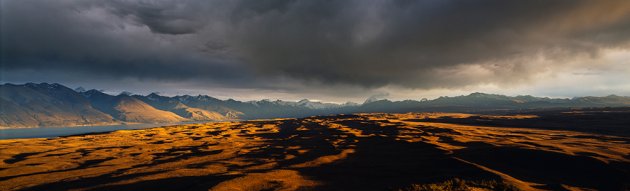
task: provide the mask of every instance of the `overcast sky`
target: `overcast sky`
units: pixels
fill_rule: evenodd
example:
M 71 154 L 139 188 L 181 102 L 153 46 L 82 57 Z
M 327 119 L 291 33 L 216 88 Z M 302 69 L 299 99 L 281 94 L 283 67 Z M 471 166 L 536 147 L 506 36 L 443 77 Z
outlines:
M 525 1 L 499 0 L 340 0 L 334 1 L 294 0 L 177 0 L 167 1 L 93 0 L 0 0 L 1 69 L 0 81 L 13 83 L 34 82 L 57 82 L 68 86 L 101 89 L 114 93 L 125 90 L 142 94 L 159 92 L 165 95 L 188 94 L 205 94 L 225 99 L 232 98 L 241 100 L 268 99 L 298 100 L 304 98 L 334 102 L 360 101 L 374 95 L 395 100 L 431 98 L 481 92 L 515 95 L 529 94 L 539 96 L 566 97 L 613 94 L 630 96 L 630 0 L 529 0 Z

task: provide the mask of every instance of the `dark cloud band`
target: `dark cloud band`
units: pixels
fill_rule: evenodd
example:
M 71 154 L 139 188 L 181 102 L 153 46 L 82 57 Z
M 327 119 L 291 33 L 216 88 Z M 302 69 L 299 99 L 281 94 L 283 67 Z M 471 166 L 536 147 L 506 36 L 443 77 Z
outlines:
M 258 84 L 262 87 L 275 82 L 278 77 L 300 81 L 306 84 L 339 84 L 373 88 L 388 85 L 395 85 L 413 88 L 457 87 L 483 83 L 513 83 L 528 79 L 545 68 L 533 62 L 532 57 L 540 56 L 559 65 L 576 55 L 597 56 L 602 49 L 627 48 L 630 38 L 630 2 L 621 0 L 588 1 L 584 0 L 530 1 L 492 0 L 466 1 L 445 0 L 407 1 L 363 0 L 335 1 L 285 0 L 257 1 L 187 1 L 2 1 L 2 69 L 7 71 L 16 70 L 62 70 L 103 75 L 115 78 L 126 77 L 146 79 L 211 81 L 237 87 Z

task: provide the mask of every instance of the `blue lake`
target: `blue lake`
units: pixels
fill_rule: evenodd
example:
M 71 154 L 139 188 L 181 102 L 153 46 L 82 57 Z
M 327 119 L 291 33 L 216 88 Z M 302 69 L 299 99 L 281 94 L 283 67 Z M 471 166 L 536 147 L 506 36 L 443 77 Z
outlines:
M 63 136 L 83 134 L 91 133 L 108 132 L 119 130 L 140 129 L 170 125 L 171 124 L 134 124 L 132 125 L 122 125 L 100 126 L 89 126 L 67 127 L 56 127 L 34 128 L 28 128 L 6 129 L 0 129 L 0 139 L 32 138 L 47 138 Z

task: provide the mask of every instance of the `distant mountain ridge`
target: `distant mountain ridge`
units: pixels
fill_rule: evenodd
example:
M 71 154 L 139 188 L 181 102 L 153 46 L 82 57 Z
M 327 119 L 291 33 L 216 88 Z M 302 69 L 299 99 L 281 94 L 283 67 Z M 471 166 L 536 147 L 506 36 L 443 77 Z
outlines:
M 326 103 L 304 99 L 296 102 L 279 100 L 239 101 L 231 99 L 223 100 L 205 95 L 192 96 L 186 95 L 168 97 L 153 93 L 145 96 L 141 95 L 132 95 L 125 93 L 118 95 L 109 95 L 97 90 L 72 89 L 57 83 L 27 83 L 22 85 L 8 84 L 0 85 L 0 128 L 99 125 L 106 125 L 126 123 L 172 123 L 192 121 L 217 121 L 249 119 L 295 117 L 364 112 L 420 112 L 424 111 L 439 112 L 477 112 L 576 107 L 625 107 L 630 106 L 630 97 L 613 95 L 602 97 L 578 97 L 570 99 L 545 98 L 530 96 L 510 96 L 480 93 L 473 93 L 465 96 L 443 97 L 431 100 L 424 99 L 420 101 L 413 100 L 395 101 L 371 98 L 362 104 L 350 103 L 340 104 Z

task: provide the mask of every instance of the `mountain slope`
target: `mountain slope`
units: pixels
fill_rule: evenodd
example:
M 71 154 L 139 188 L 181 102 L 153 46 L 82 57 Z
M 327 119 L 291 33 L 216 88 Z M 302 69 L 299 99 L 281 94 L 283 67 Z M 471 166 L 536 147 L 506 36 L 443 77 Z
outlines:
M 33 113 L 27 110 L 19 105 L 11 101 L 6 100 L 0 97 L 0 127 L 34 127 L 39 125 L 41 123 L 29 113 Z
M 245 113 L 243 111 L 243 106 L 247 107 L 245 103 L 233 100 L 227 100 L 223 101 L 206 95 L 202 95 L 194 96 L 184 95 L 182 96 L 176 96 L 171 98 L 190 107 L 195 108 L 202 109 L 206 111 L 219 113 L 224 116 L 228 119 L 232 119 L 247 118 Z
M 449 97 L 442 97 L 432 100 L 419 101 L 411 100 L 398 101 L 382 100 L 369 100 L 358 108 L 353 112 L 411 112 L 428 111 L 432 112 L 436 111 L 441 112 L 487 112 L 507 110 L 547 109 L 550 108 L 566 108 L 575 107 L 579 108 L 588 107 L 625 107 L 630 106 L 630 97 L 618 96 L 613 95 L 602 97 L 578 97 L 571 99 L 567 99 L 527 96 L 509 96 L 493 94 L 477 93 L 472 93 L 468 95 Z
M 115 117 L 121 120 L 129 122 L 152 123 L 169 123 L 185 121 L 186 119 L 168 111 L 159 110 L 135 98 L 127 96 L 120 96 L 117 100 L 114 110 L 118 111 Z
M 177 104 L 172 110 L 172 111 L 180 116 L 190 119 L 198 121 L 223 121 L 228 119 L 229 118 L 217 112 L 209 111 L 197 108 L 192 108 L 185 105 L 181 103 Z
M 371 98 L 362 104 L 347 103 L 343 104 L 324 103 L 305 99 L 298 101 L 267 100 L 253 101 L 222 100 L 205 95 L 192 96 L 184 95 L 170 97 L 151 94 L 146 96 L 121 94 L 117 96 L 106 94 L 96 90 L 85 91 L 80 89 L 76 91 L 59 84 L 40 84 L 29 83 L 21 85 L 5 84 L 0 86 L 0 127 L 25 127 L 90 125 L 113 124 L 124 122 L 151 123 L 170 123 L 186 121 L 220 121 L 237 119 L 294 118 L 319 115 L 342 114 L 368 112 L 464 112 L 472 113 L 481 112 L 499 112 L 503 111 L 560 108 L 601 107 L 630 107 L 630 97 L 612 95 L 603 97 L 578 97 L 570 99 L 563 99 L 545 98 L 530 96 L 509 96 L 492 94 L 474 93 L 468 95 L 451 97 L 442 97 L 432 100 L 424 99 L 420 101 L 410 100 L 397 101 L 381 100 Z
M 103 93 L 96 90 L 90 90 L 82 93 L 95 107 L 119 120 L 127 122 L 148 123 L 171 123 L 184 121 L 188 120 L 171 112 L 160 110 L 134 97 L 122 94 L 117 96 L 114 96 Z
M 90 125 L 98 125 L 115 124 L 118 122 L 110 116 L 92 107 L 88 100 L 73 90 L 58 84 L 49 84 L 45 83 L 39 84 L 30 83 L 23 85 L 18 85 L 8 84 L 0 85 L 0 127 L 27 127 L 50 126 L 67 126 Z
M 228 116 L 215 111 L 210 111 L 203 109 L 191 107 L 182 103 L 178 98 L 169 97 L 161 96 L 155 93 L 153 93 L 146 96 L 134 95 L 133 97 L 143 101 L 148 104 L 158 109 L 172 112 L 182 117 L 193 120 L 198 121 L 222 121 L 231 119 Z

